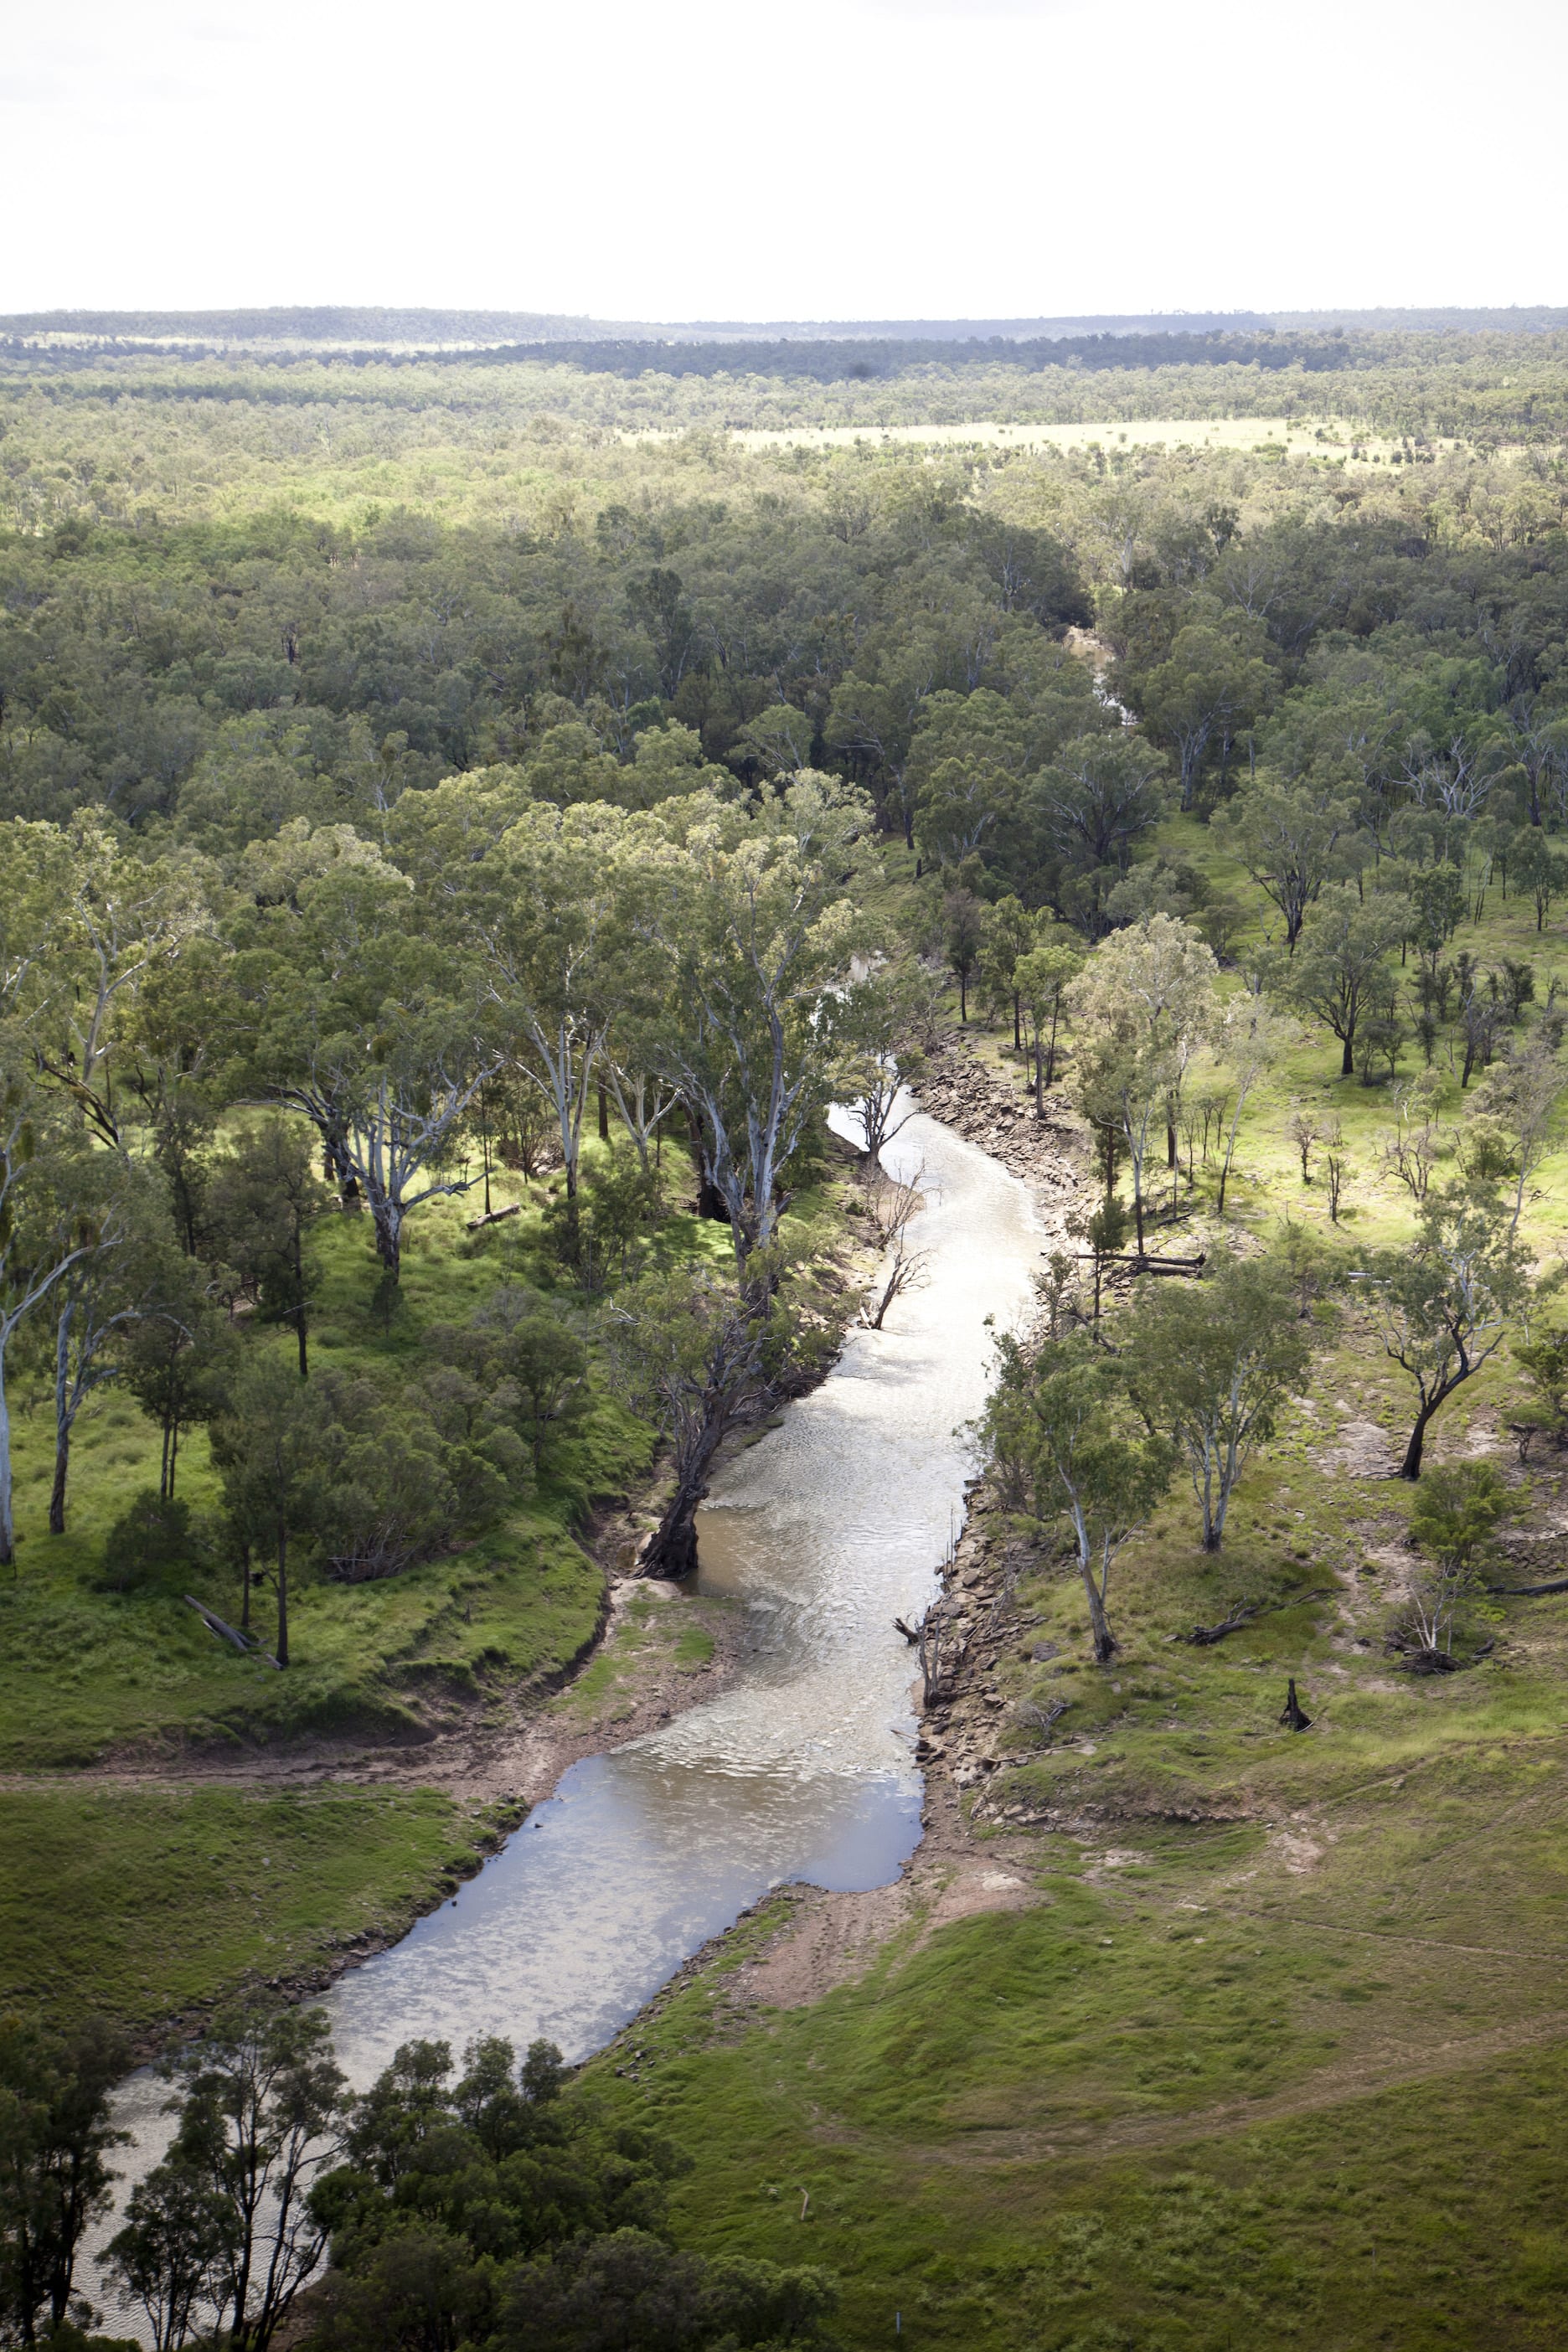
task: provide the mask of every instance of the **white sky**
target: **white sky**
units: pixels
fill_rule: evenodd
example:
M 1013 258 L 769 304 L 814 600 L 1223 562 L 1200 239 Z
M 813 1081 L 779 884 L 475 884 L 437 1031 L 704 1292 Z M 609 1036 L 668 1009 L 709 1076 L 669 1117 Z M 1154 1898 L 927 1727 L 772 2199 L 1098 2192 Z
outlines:
M 374 302 L 518 308 L 635 319 L 977 317 L 1241 307 L 1568 301 L 1563 174 L 1554 116 L 1568 73 L 1568 10 L 1560 0 L 1341 0 L 1289 6 L 1268 0 L 0 0 L 0 309 Z

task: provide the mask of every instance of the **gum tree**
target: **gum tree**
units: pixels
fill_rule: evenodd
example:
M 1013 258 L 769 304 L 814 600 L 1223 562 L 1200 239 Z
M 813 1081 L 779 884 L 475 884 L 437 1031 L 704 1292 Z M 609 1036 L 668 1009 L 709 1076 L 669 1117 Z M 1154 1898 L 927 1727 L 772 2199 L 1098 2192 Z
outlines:
M 1415 1245 L 1369 1252 L 1362 1268 L 1368 1308 L 1387 1356 L 1404 1369 L 1416 1388 L 1417 1412 L 1398 1475 L 1413 1482 L 1420 1477 L 1426 1429 L 1442 1406 L 1494 1356 L 1529 1294 L 1529 1273 L 1514 1233 L 1489 1191 L 1455 1189 L 1429 1195 L 1422 1208 Z

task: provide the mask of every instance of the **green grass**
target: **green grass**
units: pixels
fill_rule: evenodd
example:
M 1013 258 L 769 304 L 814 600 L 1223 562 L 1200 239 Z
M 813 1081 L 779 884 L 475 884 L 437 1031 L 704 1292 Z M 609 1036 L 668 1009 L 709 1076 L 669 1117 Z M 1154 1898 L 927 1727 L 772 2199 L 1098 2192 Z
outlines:
M 1200 2352 L 1279 2335 L 1328 2347 L 1554 2346 L 1568 2263 L 1562 2103 L 1568 2087 L 1568 1724 L 1563 1719 L 1568 1620 L 1561 1616 L 1457 1685 L 1373 1690 L 1387 1662 L 1362 1663 L 1336 1692 L 1324 1613 L 1303 1611 L 1218 1652 L 1173 1649 L 1142 1625 L 1111 1677 L 1096 1677 L 1088 1746 L 1003 1771 L 985 1852 L 1036 1889 L 1034 1907 L 898 1937 L 864 1977 L 804 2010 L 754 2012 L 726 2000 L 727 1979 L 784 1908 L 748 1920 L 713 1967 L 637 2024 L 638 2081 L 591 2067 L 593 2090 L 667 2128 L 698 2158 L 677 2207 L 681 2236 L 700 2247 L 828 2263 L 844 2280 L 847 2345 L 883 2344 L 898 2309 L 910 2345 L 1006 2352 Z M 1303 1675 L 1318 1726 L 1303 1738 L 1276 1726 L 1285 1668 Z M 1021 1597 L 1065 1634 L 1073 1625 L 1070 1588 L 1048 1584 Z
M 0 1790 L 0 2009 L 38 2010 L 57 2024 L 91 2014 L 109 2015 L 139 2034 L 202 2011 L 243 1983 L 297 1979 L 360 1940 L 392 1937 L 475 1869 L 498 1824 L 487 1815 L 429 1790 L 394 1794 L 343 1790 L 279 1794 L 205 1786 L 122 1788 L 76 1784 Z

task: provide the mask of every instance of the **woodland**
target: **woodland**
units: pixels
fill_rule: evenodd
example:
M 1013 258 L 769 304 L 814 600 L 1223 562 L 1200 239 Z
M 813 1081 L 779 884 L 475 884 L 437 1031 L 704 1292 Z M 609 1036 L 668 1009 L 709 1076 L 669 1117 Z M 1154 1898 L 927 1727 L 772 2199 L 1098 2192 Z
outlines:
M 116 2169 L 108 2095 L 135 2054 L 165 2053 L 178 2129 L 122 2215 L 110 2263 L 153 2343 L 548 2352 L 882 2342 L 1101 2352 L 1310 2333 L 1324 2346 L 1550 2345 L 1568 2260 L 1562 2212 L 1563 1458 L 1567 1441 L 1568 472 L 1562 336 L 1385 331 L 1014 351 L 708 352 L 635 372 L 626 351 L 287 361 L 12 349 L 0 358 L 0 2343 L 101 2344 L 80 2252 Z M 392 1933 L 473 1870 L 510 1821 L 438 1790 L 276 1792 L 180 1779 L 191 1758 L 400 1737 L 547 1696 L 595 1647 L 605 1580 L 584 1531 L 633 1497 L 643 1574 L 689 1574 L 696 1509 L 723 1446 L 823 1376 L 852 1317 L 879 1320 L 920 1276 L 916 1203 L 878 1171 L 906 1086 L 961 1053 L 1075 1156 L 1077 1198 L 974 1436 L 1018 1626 L 987 1658 L 992 1752 L 949 1796 L 1038 1900 L 902 1938 L 813 2006 L 730 2017 L 722 1989 L 770 1921 L 752 1921 L 640 2031 L 647 2066 L 420 2042 L 352 2098 L 319 2015 L 280 1997 L 335 1949 Z M 1055 417 L 1104 425 L 1083 450 L 894 446 L 879 425 Z M 1312 450 L 1122 445 L 1119 418 L 1304 419 Z M 739 429 L 864 425 L 853 447 L 742 447 Z M 263 1915 L 247 1884 L 263 1838 L 279 1900 Z M 830 1133 L 830 1104 L 858 1104 L 864 1152 Z M 965 1692 L 927 1667 L 933 1721 Z

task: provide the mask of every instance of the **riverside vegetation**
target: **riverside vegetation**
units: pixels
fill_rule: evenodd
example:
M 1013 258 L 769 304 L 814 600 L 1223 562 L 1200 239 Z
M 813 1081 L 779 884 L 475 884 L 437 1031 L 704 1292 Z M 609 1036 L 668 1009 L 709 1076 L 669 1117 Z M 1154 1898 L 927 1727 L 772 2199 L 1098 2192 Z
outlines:
M 291 441 L 331 372 L 24 362 L 5 389 L 18 525 L 5 546 L 1 1320 L 6 1882 L 3 2278 L 13 2334 L 69 2340 L 73 2234 L 93 2201 L 118 2033 L 227 2004 L 179 2063 L 182 2129 L 120 2245 L 163 2339 L 268 2343 L 331 2247 L 335 2269 L 302 2310 L 322 2345 L 879 2343 L 1052 2347 L 1221 2346 L 1261 2326 L 1335 2345 L 1550 2344 L 1561 2286 L 1562 1461 L 1568 1433 L 1559 929 L 1568 889 L 1568 553 L 1556 447 L 1426 455 L 1443 420 L 1422 409 L 1399 474 L 1225 451 L 1039 457 L 628 446 L 568 422 L 492 448 L 508 514 L 415 454 L 419 434 L 468 435 L 416 372 L 353 373 L 356 445 L 339 466 Z M 558 1674 L 594 1637 L 602 1582 L 572 1531 L 662 1463 L 645 1561 L 679 1574 L 717 1445 L 832 1353 L 826 1104 L 858 1096 L 872 1129 L 956 1027 L 1024 1115 L 1077 1137 L 1084 1172 L 1072 1243 L 1043 1262 L 1038 1327 L 1001 1338 L 977 1553 L 923 1631 L 931 1802 L 1021 1895 L 996 1916 L 905 1927 L 825 1999 L 756 2015 L 729 1989 L 789 1925 L 770 1905 L 637 2026 L 637 2062 L 563 2084 L 552 2053 L 416 2048 L 353 2106 L 308 2014 L 256 2006 L 260 1989 L 428 1899 L 499 1823 L 437 1791 L 224 1784 L 157 1772 L 199 1748 L 411 1738 Z M 244 2141 L 254 2130 L 290 2179 L 288 2258 L 258 2275 Z M 908 1232 L 875 1186 L 848 1223 Z M 1436 350 L 1409 360 L 1400 396 L 1429 400 Z

